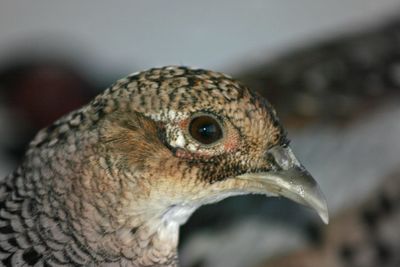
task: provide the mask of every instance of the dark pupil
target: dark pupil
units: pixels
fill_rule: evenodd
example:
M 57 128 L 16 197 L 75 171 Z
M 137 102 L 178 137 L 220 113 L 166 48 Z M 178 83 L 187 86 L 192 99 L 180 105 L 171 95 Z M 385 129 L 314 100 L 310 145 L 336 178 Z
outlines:
M 222 136 L 222 131 L 218 123 L 214 118 L 207 116 L 201 116 L 194 118 L 191 122 L 189 128 L 190 133 L 194 139 L 204 144 L 210 144 L 215 142 L 219 140 Z

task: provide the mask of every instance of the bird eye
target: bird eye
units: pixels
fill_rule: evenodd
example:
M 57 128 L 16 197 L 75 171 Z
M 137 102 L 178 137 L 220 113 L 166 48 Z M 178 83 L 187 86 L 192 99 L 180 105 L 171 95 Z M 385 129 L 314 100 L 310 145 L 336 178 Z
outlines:
M 208 145 L 216 142 L 222 138 L 223 134 L 220 124 L 214 117 L 207 115 L 201 115 L 193 118 L 189 125 L 189 133 L 194 139 L 202 144 Z

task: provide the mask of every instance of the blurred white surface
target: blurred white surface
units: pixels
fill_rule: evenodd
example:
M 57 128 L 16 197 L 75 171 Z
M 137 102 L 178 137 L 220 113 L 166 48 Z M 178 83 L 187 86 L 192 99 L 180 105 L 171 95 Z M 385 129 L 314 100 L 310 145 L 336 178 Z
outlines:
M 238 222 L 223 231 L 216 233 L 201 233 L 194 236 L 182 250 L 180 254 L 180 259 L 182 266 L 224 267 L 250 267 L 260 265 L 264 260 L 272 255 L 278 255 L 284 251 L 289 251 L 299 247 L 305 242 L 304 237 L 297 231 L 278 224 L 266 224 L 250 217 L 248 220 Z M 201 262 L 203 265 L 196 265 L 196 262 Z M 283 240 L 282 236 L 287 238 Z
M 291 1 L 287 0 L 217 1 L 208 0 L 200 1 L 139 1 L 125 0 L 111 1 L 101 0 L 81 1 L 77 0 L 65 1 L 38 0 L 34 1 L 12 0 L 1 0 L 0 5 L 0 63 L 12 53 L 20 53 L 25 50 L 48 56 L 54 51 L 64 48 L 68 55 L 91 69 L 93 76 L 114 73 L 116 69 L 128 72 L 160 65 L 175 64 L 182 64 L 231 72 L 238 71 L 245 66 L 273 56 L 278 52 L 316 38 L 328 37 L 334 33 L 353 30 L 378 21 L 400 9 L 399 0 L 301 0 Z

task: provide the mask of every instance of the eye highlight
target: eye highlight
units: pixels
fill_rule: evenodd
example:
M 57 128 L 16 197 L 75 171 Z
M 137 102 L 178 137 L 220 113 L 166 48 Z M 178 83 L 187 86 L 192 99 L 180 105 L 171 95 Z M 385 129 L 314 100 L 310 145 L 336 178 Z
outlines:
M 188 130 L 191 137 L 200 143 L 204 145 L 209 145 L 214 143 L 220 140 L 223 136 L 223 131 L 220 124 L 217 119 L 209 115 L 203 114 L 193 118 L 190 123 Z

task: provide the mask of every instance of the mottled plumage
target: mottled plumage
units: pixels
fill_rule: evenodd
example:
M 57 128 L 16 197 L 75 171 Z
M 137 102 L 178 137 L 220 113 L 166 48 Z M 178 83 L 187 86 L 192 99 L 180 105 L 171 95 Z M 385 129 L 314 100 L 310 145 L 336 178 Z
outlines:
M 38 133 L 30 145 L 23 162 L 0 186 L 0 262 L 8 266 L 61 266 L 177 266 L 178 227 L 184 223 L 195 209 L 204 204 L 215 202 L 228 196 L 251 193 L 282 195 L 315 208 L 323 220 L 327 221 L 326 205 L 316 183 L 293 156 L 282 128 L 273 109 L 266 101 L 226 75 L 215 72 L 178 67 L 165 67 L 134 74 L 120 80 L 84 107 L 67 115 Z M 195 118 L 200 118 L 200 127 L 195 124 Z

